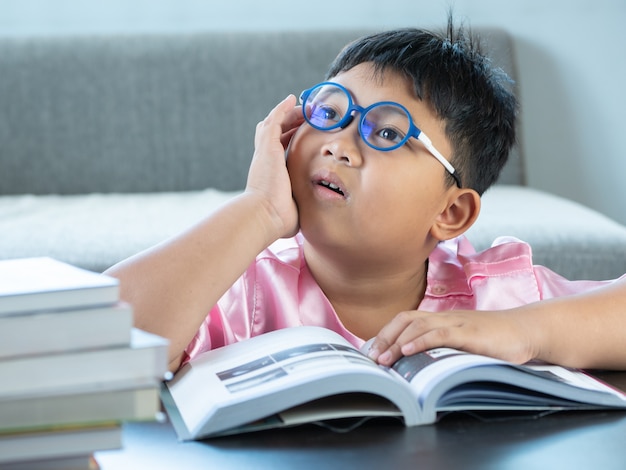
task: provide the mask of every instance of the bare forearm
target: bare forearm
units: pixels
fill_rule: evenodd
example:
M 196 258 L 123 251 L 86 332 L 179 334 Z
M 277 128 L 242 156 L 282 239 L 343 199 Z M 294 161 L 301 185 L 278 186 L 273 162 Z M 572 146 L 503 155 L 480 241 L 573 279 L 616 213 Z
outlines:
M 573 367 L 588 368 L 626 369 L 626 278 L 612 284 L 585 294 L 555 299 L 530 305 L 519 310 L 526 317 L 532 331 L 538 359 Z
M 111 268 L 107 273 L 120 279 L 121 297 L 133 305 L 136 327 L 170 338 L 170 367 L 173 371 L 178 367 L 184 350 L 211 308 L 221 296 L 244 271 L 254 259 L 256 255 L 277 238 L 276 233 L 271 231 L 271 216 L 253 195 L 245 194 L 235 199 L 186 232 Z

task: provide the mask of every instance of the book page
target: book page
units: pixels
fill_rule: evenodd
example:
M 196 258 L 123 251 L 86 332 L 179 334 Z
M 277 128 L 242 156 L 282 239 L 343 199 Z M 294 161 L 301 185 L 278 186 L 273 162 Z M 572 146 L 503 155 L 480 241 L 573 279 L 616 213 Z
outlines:
M 497 359 L 448 348 L 438 348 L 402 358 L 393 366 L 393 370 L 410 383 L 418 398 L 418 402 L 432 418 L 434 411 L 449 410 L 490 409 L 545 409 L 549 407 L 580 407 L 587 405 L 626 407 L 626 395 L 580 370 L 537 362 L 518 365 Z
M 344 393 L 370 393 L 379 395 L 392 402 L 411 423 L 417 420 L 417 410 L 414 397 L 408 386 L 366 357 L 339 335 L 329 330 L 313 327 L 296 327 L 272 332 L 202 354 L 183 367 L 167 385 L 171 397 L 169 410 L 180 416 L 191 436 L 201 433 L 215 433 L 330 395 Z
M 254 394 L 267 385 L 272 387 L 276 386 L 272 382 L 289 377 L 293 379 L 299 376 L 307 377 L 316 370 L 327 370 L 334 367 L 343 367 L 348 364 L 357 364 L 375 369 L 375 365 L 352 347 L 334 342 L 320 342 L 287 347 L 288 348 L 269 353 L 242 364 L 238 364 L 233 367 L 216 371 L 216 375 L 220 380 L 223 386 L 232 394 L 244 393 L 248 392 Z

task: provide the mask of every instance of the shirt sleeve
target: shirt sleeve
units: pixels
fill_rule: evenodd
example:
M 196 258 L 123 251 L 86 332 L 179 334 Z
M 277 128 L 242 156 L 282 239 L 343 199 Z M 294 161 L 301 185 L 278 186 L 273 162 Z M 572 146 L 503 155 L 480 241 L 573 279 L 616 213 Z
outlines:
M 252 320 L 254 316 L 256 295 L 254 295 L 256 275 L 255 264 L 252 264 L 245 272 L 210 310 L 194 336 L 184 351 L 182 365 L 203 352 L 218 348 L 250 337 Z
M 619 278 L 614 280 L 604 280 L 600 281 L 594 280 L 569 280 L 545 267 L 537 265 L 534 267 L 535 275 L 540 294 L 540 299 L 542 300 L 584 293 L 603 286 L 608 285 L 620 279 L 626 278 L 626 274 Z

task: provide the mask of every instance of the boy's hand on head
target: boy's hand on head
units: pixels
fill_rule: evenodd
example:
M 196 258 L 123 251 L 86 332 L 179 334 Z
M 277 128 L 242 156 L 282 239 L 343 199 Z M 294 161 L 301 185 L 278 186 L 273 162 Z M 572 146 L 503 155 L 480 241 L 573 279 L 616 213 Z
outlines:
M 511 311 L 458 311 L 438 312 L 408 311 L 399 314 L 381 330 L 372 343 L 369 354 L 370 358 L 385 366 L 390 366 L 400 358 L 437 347 L 449 347 L 472 353 L 494 357 L 516 363 L 523 363 L 533 358 L 533 350 L 527 329 L 521 318 Z
M 276 225 L 277 238 L 292 236 L 298 231 L 298 214 L 296 205 L 292 197 L 291 183 L 286 165 L 285 152 L 294 133 L 304 121 L 301 110 L 296 104 L 296 100 L 293 95 L 289 95 L 272 110 L 264 120 L 258 123 L 255 136 L 255 150 L 249 171 L 246 192 L 258 196 L 267 209 Z

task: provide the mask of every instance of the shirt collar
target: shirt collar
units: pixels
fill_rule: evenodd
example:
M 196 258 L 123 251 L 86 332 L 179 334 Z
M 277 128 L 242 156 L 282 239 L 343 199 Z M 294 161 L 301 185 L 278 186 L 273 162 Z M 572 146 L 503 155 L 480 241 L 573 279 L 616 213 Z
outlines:
M 495 240 L 491 247 L 478 253 L 466 237 L 462 236 L 451 240 L 440 243 L 430 255 L 427 281 L 426 296 L 438 297 L 452 295 L 472 295 L 471 281 L 476 278 L 483 278 L 509 275 L 515 272 L 533 272 L 531 246 L 513 237 L 500 237 Z

